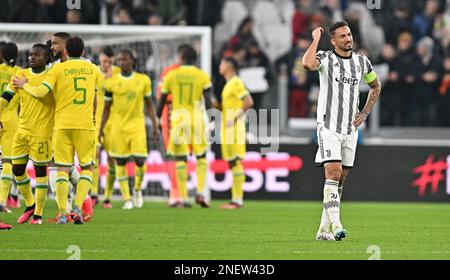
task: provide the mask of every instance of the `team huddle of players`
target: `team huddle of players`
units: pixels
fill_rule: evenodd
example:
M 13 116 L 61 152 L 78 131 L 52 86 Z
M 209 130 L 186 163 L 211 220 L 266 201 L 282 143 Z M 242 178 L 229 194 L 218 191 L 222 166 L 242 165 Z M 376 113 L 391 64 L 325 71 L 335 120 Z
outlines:
M 84 57 L 84 41 L 80 38 L 62 32 L 54 34 L 48 44 L 35 44 L 30 51 L 28 60 L 29 68 L 22 69 L 16 65 L 18 50 L 14 43 L 2 43 L 0 51 L 0 82 L 2 95 L 0 99 L 0 131 L 3 167 L 0 188 L 0 212 L 10 212 L 6 204 L 18 207 L 17 196 L 10 196 L 11 187 L 15 183 L 25 202 L 25 210 L 19 218 L 17 223 L 41 224 L 49 186 L 55 196 L 58 208 L 58 215 L 53 221 L 59 224 L 75 223 L 82 224 L 92 218 L 94 205 L 98 203 L 99 176 L 98 165 L 101 148 L 108 153 L 108 167 L 103 206 L 110 209 L 114 183 L 118 180 L 124 201 L 123 209 L 141 208 L 144 204 L 141 187 L 146 170 L 147 142 L 145 114 L 152 120 L 152 137 L 156 142 L 160 134 L 158 122 L 167 103 L 171 101 L 169 142 L 167 146 L 167 152 L 175 162 L 175 176 L 181 199 L 172 205 L 176 207 L 191 207 L 187 189 L 188 172 L 187 167 L 188 155 L 192 153 L 197 157 L 197 193 L 194 201 L 206 209 L 209 205 L 203 194 L 208 170 L 206 128 L 203 103 L 207 109 L 214 107 L 222 110 L 221 142 L 223 158 L 228 162 L 233 175 L 232 201 L 220 207 L 231 209 L 241 208 L 243 204 L 244 169 L 241 162 L 245 155 L 245 125 L 244 112 L 253 106 L 253 100 L 237 75 L 238 63 L 232 58 L 223 58 L 219 71 L 227 81 L 219 104 L 212 94 L 210 77 L 196 66 L 197 52 L 189 45 L 181 45 L 178 49 L 178 64 L 170 69 L 162 80 L 162 93 L 155 110 L 151 99 L 152 91 L 151 79 L 146 75 L 135 71 L 136 59 L 132 51 L 124 48 L 115 54 L 113 48 L 105 47 L 99 57 L 100 65 L 96 66 Z M 126 165 L 132 159 L 135 164 L 135 181 L 132 195 L 129 190 L 129 176 Z M 33 194 L 26 167 L 29 160 L 33 163 L 36 176 L 35 190 Z M 76 153 L 81 173 L 73 166 Z M 0 229 L 10 229 L 11 225 L 0 222 Z

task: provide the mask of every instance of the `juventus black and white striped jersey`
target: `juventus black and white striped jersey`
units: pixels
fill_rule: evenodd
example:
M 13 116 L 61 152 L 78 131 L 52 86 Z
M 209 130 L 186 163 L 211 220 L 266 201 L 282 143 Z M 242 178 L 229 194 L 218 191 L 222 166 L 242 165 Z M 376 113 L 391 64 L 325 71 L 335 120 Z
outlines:
M 361 82 L 372 70 L 372 65 L 367 57 L 356 52 L 352 52 L 351 56 L 346 58 L 339 55 L 332 50 L 328 51 L 321 51 L 317 52 L 316 56 L 320 61 L 319 73 L 320 81 L 320 89 L 317 110 L 317 121 L 319 125 L 323 125 L 326 128 L 337 133 L 347 135 L 357 130 L 352 124 L 358 111 L 359 97 L 360 92 L 359 87 Z

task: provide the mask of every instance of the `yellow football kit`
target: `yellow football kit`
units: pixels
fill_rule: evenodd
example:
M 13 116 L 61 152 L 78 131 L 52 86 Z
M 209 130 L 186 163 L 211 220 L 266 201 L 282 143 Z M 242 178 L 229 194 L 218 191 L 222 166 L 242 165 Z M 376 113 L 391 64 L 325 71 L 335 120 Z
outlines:
M 104 110 L 105 98 L 105 92 L 104 87 L 107 79 L 105 79 L 105 74 L 101 70 L 99 65 L 98 68 L 101 74 L 101 79 L 97 93 L 97 102 L 95 118 L 96 128 L 96 145 L 99 146 L 98 137 L 102 116 Z M 111 140 L 111 137 L 109 137 L 111 128 L 111 122 L 107 121 L 104 128 L 105 140 L 102 145 L 105 150 L 109 152 L 110 143 L 106 140 Z M 113 65 L 112 68 L 112 75 L 111 77 L 116 75 L 120 73 L 120 68 Z
M 172 94 L 172 106 L 170 118 L 171 124 L 169 142 L 167 150 L 168 154 L 175 156 L 185 156 L 189 154 L 192 147 L 192 152 L 196 155 L 202 155 L 206 152 L 208 145 L 206 137 L 202 100 L 204 90 L 211 88 L 211 82 L 208 74 L 196 67 L 191 65 L 183 65 L 169 72 L 163 81 L 162 94 Z
M 50 162 L 52 158 L 52 153 L 51 138 L 54 126 L 54 113 L 55 103 L 52 95 L 47 95 L 42 98 L 36 98 L 28 94 L 22 89 L 16 90 L 11 81 L 5 91 L 13 97 L 18 99 L 20 106 L 20 111 L 18 119 L 18 127 L 13 141 L 12 150 L 13 155 L 12 158 L 14 164 L 21 164 L 26 163 L 28 159 L 32 160 L 34 164 L 46 164 Z M 46 76 L 47 70 L 35 74 L 31 68 L 28 68 L 23 70 L 19 70 L 15 75 L 20 77 L 24 76 L 30 85 L 35 86 L 40 85 Z
M 18 97 L 13 97 L 9 102 L 7 106 L 3 112 L 0 120 L 2 124 L 3 128 L 3 132 L 1 136 L 0 143 L 2 150 L 2 159 L 12 159 L 12 144 L 17 127 L 18 121 L 19 104 Z M 18 66 L 10 66 L 4 63 L 0 65 L 0 79 L 1 95 L 6 90 L 9 83 L 16 72 L 22 69 Z
M 24 85 L 24 90 L 36 97 L 43 97 L 52 90 L 55 103 L 55 129 L 53 137 L 53 147 L 55 164 L 68 167 L 73 165 L 74 154 L 77 154 L 80 166 L 87 166 L 92 164 L 95 147 L 94 104 L 95 91 L 101 79 L 100 74 L 96 66 L 90 62 L 79 58 L 71 58 L 64 62 L 53 65 L 48 71 L 42 83 L 38 87 L 34 87 L 28 83 Z
M 246 150 L 245 139 L 245 118 L 241 118 L 231 127 L 227 127 L 227 121 L 232 120 L 236 117 L 243 104 L 243 98 L 249 94 L 240 78 L 235 76 L 226 83 L 222 92 L 222 115 L 221 138 L 221 147 L 223 159 L 230 161 L 236 159 L 244 159 Z
M 112 157 L 119 158 L 127 158 L 131 156 L 138 157 L 147 157 L 147 138 L 145 126 L 144 103 L 144 98 L 150 98 L 152 93 L 151 88 L 151 79 L 146 75 L 141 73 L 133 72 L 130 76 L 124 76 L 120 73 L 115 75 L 106 81 L 105 86 L 105 101 L 109 100 L 112 102 L 109 120 L 111 124 L 110 135 L 105 135 L 105 141 L 109 141 L 110 146 L 109 152 Z M 108 136 L 111 140 L 107 140 Z

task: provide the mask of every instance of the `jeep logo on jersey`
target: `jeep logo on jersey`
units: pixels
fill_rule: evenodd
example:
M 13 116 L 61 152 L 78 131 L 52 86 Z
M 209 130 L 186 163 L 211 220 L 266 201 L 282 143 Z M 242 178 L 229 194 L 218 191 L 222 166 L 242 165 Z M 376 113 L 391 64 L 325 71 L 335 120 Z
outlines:
M 339 77 L 341 78 L 335 78 L 335 81 L 339 83 L 350 84 L 348 85 L 356 86 L 358 83 L 358 79 L 356 78 L 348 78 L 344 76 Z

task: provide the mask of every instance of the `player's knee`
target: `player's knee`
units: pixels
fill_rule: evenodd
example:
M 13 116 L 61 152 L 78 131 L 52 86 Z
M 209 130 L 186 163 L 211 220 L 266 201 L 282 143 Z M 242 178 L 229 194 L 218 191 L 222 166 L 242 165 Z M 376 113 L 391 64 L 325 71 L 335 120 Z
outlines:
M 12 169 L 14 176 L 21 176 L 25 173 L 26 169 L 26 165 L 24 164 L 15 164 L 17 165 L 13 165 Z
M 126 165 L 127 160 L 123 158 L 116 158 L 115 160 L 117 165 L 122 166 Z
M 339 165 L 334 165 L 330 164 L 326 166 L 326 178 L 330 180 L 339 181 L 337 182 L 341 181 L 342 171 L 342 167 Z
M 36 165 L 35 164 L 35 169 L 36 177 L 45 177 L 47 174 L 46 170 L 46 166 Z

